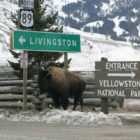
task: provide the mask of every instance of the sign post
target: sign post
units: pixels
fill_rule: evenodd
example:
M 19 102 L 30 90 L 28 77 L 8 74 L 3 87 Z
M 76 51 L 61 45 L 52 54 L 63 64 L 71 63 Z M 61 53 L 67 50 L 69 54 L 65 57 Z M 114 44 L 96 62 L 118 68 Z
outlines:
M 23 68 L 23 110 L 26 110 L 27 108 L 27 68 L 25 63 L 25 66 Z M 23 51 L 23 53 L 26 57 L 28 55 L 27 51 Z M 27 67 L 28 65 L 28 59 L 27 61 Z
M 68 53 L 66 52 L 64 52 L 64 68 L 67 72 L 68 68 Z
M 26 110 L 27 106 L 27 75 L 28 61 L 28 55 L 27 51 L 23 51 L 23 52 L 20 57 L 20 68 L 24 69 L 23 70 L 23 110 Z
M 23 7 L 19 10 L 19 16 L 18 27 L 24 29 L 31 29 L 33 27 L 34 23 L 34 15 L 33 11 L 34 7 L 34 0 L 19 0 L 19 4 L 18 2 L 19 7 Z M 23 50 L 23 54 L 21 56 L 21 60 L 20 65 L 22 69 L 23 67 L 23 110 L 26 110 L 27 108 L 27 75 L 28 59 L 28 52 L 25 50 Z
M 106 114 L 110 113 L 109 112 L 109 105 L 108 98 L 102 97 L 101 98 L 101 112 L 102 112 Z M 107 62 L 108 60 L 105 58 L 101 58 L 101 63 L 103 63 L 103 64 Z M 104 71 L 104 68 L 100 69 L 103 71 Z
M 22 30 L 18 30 L 14 31 L 10 34 L 11 36 L 10 40 L 11 42 L 10 47 L 11 49 L 22 50 L 25 57 L 27 55 L 27 51 L 37 51 L 56 52 L 65 52 L 65 55 L 67 51 L 68 52 L 80 52 L 80 35 L 60 34 L 55 33 L 41 32 L 29 31 L 29 29 L 33 28 L 34 22 L 34 15 L 33 11 L 34 5 L 34 0 L 19 0 L 19 6 L 22 7 L 19 12 L 19 16 L 18 27 L 22 29 L 28 29 L 28 31 Z M 25 58 L 22 58 L 21 66 L 23 69 L 23 110 L 26 110 L 27 108 L 27 70 L 26 63 Z M 65 56 L 65 60 L 66 60 L 68 59 L 66 54 Z M 67 68 L 66 64 L 67 62 L 65 61 L 65 65 Z

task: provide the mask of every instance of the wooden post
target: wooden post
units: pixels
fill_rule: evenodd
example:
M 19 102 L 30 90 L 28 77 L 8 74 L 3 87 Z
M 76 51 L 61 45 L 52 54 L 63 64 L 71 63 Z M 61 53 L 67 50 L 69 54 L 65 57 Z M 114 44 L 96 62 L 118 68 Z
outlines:
M 109 107 L 108 98 L 101 98 L 101 112 L 105 113 L 106 114 L 110 113 L 109 112 Z
M 64 52 L 64 68 L 67 72 L 68 68 L 68 53 L 66 52 Z
M 109 112 L 109 107 L 108 98 L 101 98 L 101 111 L 106 114 L 110 113 Z M 106 63 L 108 61 L 107 58 L 103 58 L 105 57 L 101 58 L 101 62 L 104 63 Z M 105 71 L 105 69 L 102 69 L 102 71 Z

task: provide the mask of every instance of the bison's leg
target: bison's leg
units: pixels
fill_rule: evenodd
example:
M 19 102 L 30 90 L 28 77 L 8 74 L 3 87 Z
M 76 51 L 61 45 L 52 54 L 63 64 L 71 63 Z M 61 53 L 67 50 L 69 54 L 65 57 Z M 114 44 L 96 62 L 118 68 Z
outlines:
M 55 108 L 60 108 L 60 103 L 59 99 L 56 99 L 55 102 Z
M 83 113 L 83 98 L 82 96 L 79 100 L 81 107 Z
M 78 102 L 78 98 L 76 97 L 74 97 L 74 103 L 73 110 L 76 110 L 77 104 Z
M 61 99 L 61 103 L 64 110 L 67 110 L 69 103 L 68 97 L 62 96 Z
M 79 100 L 81 106 L 82 112 L 83 110 L 83 98 L 81 97 L 74 97 L 74 105 L 73 110 L 76 110 L 76 108 Z
M 60 103 L 59 98 L 54 96 L 55 97 L 52 97 L 54 104 L 55 108 L 60 108 Z

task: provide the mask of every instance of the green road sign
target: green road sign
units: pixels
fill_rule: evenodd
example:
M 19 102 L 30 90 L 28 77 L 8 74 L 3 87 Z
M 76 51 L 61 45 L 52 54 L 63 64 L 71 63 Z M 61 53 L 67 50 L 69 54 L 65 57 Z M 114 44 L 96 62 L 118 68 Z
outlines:
M 56 33 L 40 32 L 30 31 L 26 31 L 16 30 L 18 31 L 13 31 L 12 36 L 12 48 L 15 49 L 20 50 L 37 51 L 42 51 L 59 52 L 80 52 L 80 35 L 75 35 Z

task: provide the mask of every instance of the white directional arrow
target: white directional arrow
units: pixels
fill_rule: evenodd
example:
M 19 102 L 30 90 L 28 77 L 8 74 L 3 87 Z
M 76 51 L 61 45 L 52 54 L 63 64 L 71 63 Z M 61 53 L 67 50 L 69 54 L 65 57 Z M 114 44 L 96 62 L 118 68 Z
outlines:
M 25 41 L 26 43 L 26 39 L 22 36 L 21 36 L 18 41 L 19 41 L 22 46 Z
M 134 78 L 136 74 L 133 72 L 129 73 L 108 73 L 107 76 L 110 77 L 129 77 Z

